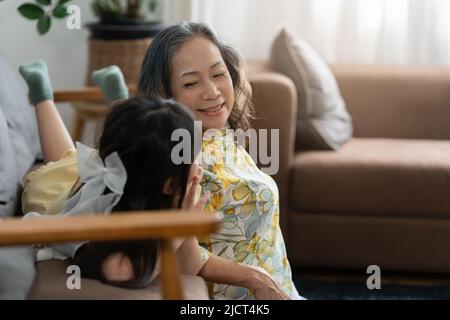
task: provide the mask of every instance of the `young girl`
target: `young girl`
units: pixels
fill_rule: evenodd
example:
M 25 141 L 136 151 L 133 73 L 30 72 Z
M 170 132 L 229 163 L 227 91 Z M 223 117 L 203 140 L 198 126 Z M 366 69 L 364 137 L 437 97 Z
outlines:
M 93 79 L 104 91 L 108 102 L 115 104 L 105 121 L 98 152 L 80 144 L 75 148 L 53 102 L 52 91 L 45 64 L 39 61 L 21 66 L 20 71 L 29 86 L 31 99 L 36 108 L 40 138 L 46 165 L 26 177 L 23 196 L 23 208 L 27 218 L 36 218 L 56 214 L 65 216 L 93 212 L 101 214 L 117 211 L 187 208 L 194 206 L 195 191 L 203 172 L 196 164 L 174 164 L 171 160 L 171 152 L 176 142 L 171 141 L 171 134 L 175 129 L 184 128 L 194 137 L 193 115 L 187 108 L 173 101 L 137 98 L 123 101 L 128 95 L 122 75 L 116 66 L 93 73 Z M 130 241 L 113 243 L 72 243 L 52 246 L 48 256 L 39 258 L 72 258 L 81 268 L 82 275 L 98 279 L 111 284 L 134 287 L 145 286 L 158 275 L 157 241 Z M 199 275 L 212 282 L 242 286 L 253 291 L 257 299 L 284 299 L 288 298 L 277 282 L 264 271 L 222 258 L 202 259 L 197 241 L 194 236 L 177 242 L 177 254 L 181 262 L 183 273 Z M 208 195 L 204 195 L 196 206 L 203 206 Z

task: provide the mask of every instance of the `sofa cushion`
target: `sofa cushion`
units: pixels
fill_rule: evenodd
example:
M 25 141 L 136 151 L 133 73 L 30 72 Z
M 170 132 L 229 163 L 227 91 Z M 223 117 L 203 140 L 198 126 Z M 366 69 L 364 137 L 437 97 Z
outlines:
M 17 70 L 13 68 L 5 57 L 0 54 L 0 106 L 2 107 L 10 132 L 10 136 L 16 155 L 18 173 L 22 178 L 40 154 L 40 145 L 36 119 L 34 110 L 31 106 L 28 99 L 28 91 L 25 84 Z
M 3 173 L 7 172 L 8 180 L 3 182 L 0 186 L 0 194 L 4 194 L 8 197 L 6 206 L 9 208 L 0 212 L 0 216 L 12 215 L 11 209 L 16 208 L 17 196 L 23 177 L 35 161 L 40 155 L 40 146 L 36 120 L 34 111 L 29 102 L 26 87 L 17 70 L 14 70 L 6 58 L 0 54 L 0 107 L 2 110 L 2 119 L 0 119 L 0 127 L 2 139 L 0 146 L 8 145 L 9 151 L 2 150 L 0 156 L 0 164 L 14 163 L 14 171 L 10 171 L 6 165 L 0 169 L 2 180 L 4 176 Z M 5 138 L 5 120 L 7 130 L 9 133 L 9 138 Z
M 72 274 L 65 273 L 68 265 L 64 262 L 59 260 L 50 260 L 37 263 L 37 274 L 35 282 L 28 298 L 32 300 L 51 300 L 55 299 L 64 300 L 72 299 L 95 300 L 103 299 L 112 300 L 157 300 L 162 299 L 160 288 L 159 279 L 157 279 L 145 289 L 131 289 L 121 288 L 104 284 L 98 281 L 81 278 L 81 289 L 68 289 L 67 284 L 68 277 Z M 182 275 L 181 278 L 184 291 L 184 298 L 190 300 L 208 300 L 208 290 L 205 282 L 201 277 L 186 275 Z
M 14 152 L 8 129 L 8 125 L 2 110 L 0 105 L 0 178 L 0 218 L 14 215 L 15 203 L 15 199 L 17 196 L 17 187 L 19 184 L 19 180 L 16 171 Z
M 326 64 L 316 52 L 304 41 L 283 27 L 272 46 L 270 62 L 273 68 L 292 79 L 297 89 L 298 104 L 296 144 L 297 149 L 313 149 L 336 150 L 352 136 L 352 124 L 351 117 L 347 111 L 334 75 Z
M 291 185 L 290 205 L 294 212 L 300 212 L 338 214 L 342 213 L 360 215 L 363 211 L 364 215 L 395 217 L 450 218 L 450 141 L 353 138 L 337 152 L 313 151 L 297 153 L 294 162 Z
M 35 256 L 34 251 L 31 246 L 25 246 L 21 247 L 0 247 L 0 300 L 22 300 L 26 298 L 33 284 L 35 276 Z

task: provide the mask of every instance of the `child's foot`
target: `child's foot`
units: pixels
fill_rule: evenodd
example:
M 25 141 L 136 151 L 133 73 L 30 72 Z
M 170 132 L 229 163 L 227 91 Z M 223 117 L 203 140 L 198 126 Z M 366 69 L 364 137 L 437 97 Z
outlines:
M 117 100 L 128 99 L 128 89 L 126 84 L 122 73 L 119 67 L 115 65 L 95 71 L 91 74 L 92 81 L 100 87 L 106 97 L 108 105 Z
M 108 282 L 125 282 L 133 280 L 135 277 L 133 267 L 131 260 L 127 256 L 120 252 L 109 255 L 102 264 L 101 269 L 103 275 Z
M 19 71 L 22 76 L 26 82 L 29 88 L 29 92 L 32 103 L 36 105 L 41 102 L 47 100 L 53 100 L 53 92 L 48 73 L 47 67 L 44 61 L 39 60 L 24 64 L 19 67 Z

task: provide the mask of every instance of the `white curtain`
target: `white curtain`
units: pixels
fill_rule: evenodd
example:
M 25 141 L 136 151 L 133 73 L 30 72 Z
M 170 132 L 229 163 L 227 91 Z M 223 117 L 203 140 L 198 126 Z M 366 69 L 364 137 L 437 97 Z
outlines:
M 268 57 L 272 41 L 280 25 L 288 25 L 309 43 L 329 63 L 403 64 L 414 65 L 450 65 L 450 0 L 166 0 L 166 21 L 170 23 L 185 20 L 208 22 L 223 39 L 235 46 L 248 58 L 264 59 Z

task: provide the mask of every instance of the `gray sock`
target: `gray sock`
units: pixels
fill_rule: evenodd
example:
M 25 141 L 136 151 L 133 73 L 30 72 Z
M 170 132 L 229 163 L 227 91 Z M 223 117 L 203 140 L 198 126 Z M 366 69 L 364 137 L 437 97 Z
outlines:
M 94 71 L 91 76 L 93 82 L 99 86 L 102 90 L 109 104 L 114 101 L 124 99 L 128 99 L 129 94 L 128 92 L 128 88 L 125 82 L 122 72 L 118 66 L 113 65 L 109 67 Z
M 28 63 L 24 64 L 19 67 L 19 71 L 22 76 L 26 82 L 29 88 L 29 92 L 32 103 L 36 105 L 41 102 L 47 100 L 53 100 L 53 90 L 50 81 L 46 64 L 43 60 L 38 60 Z

